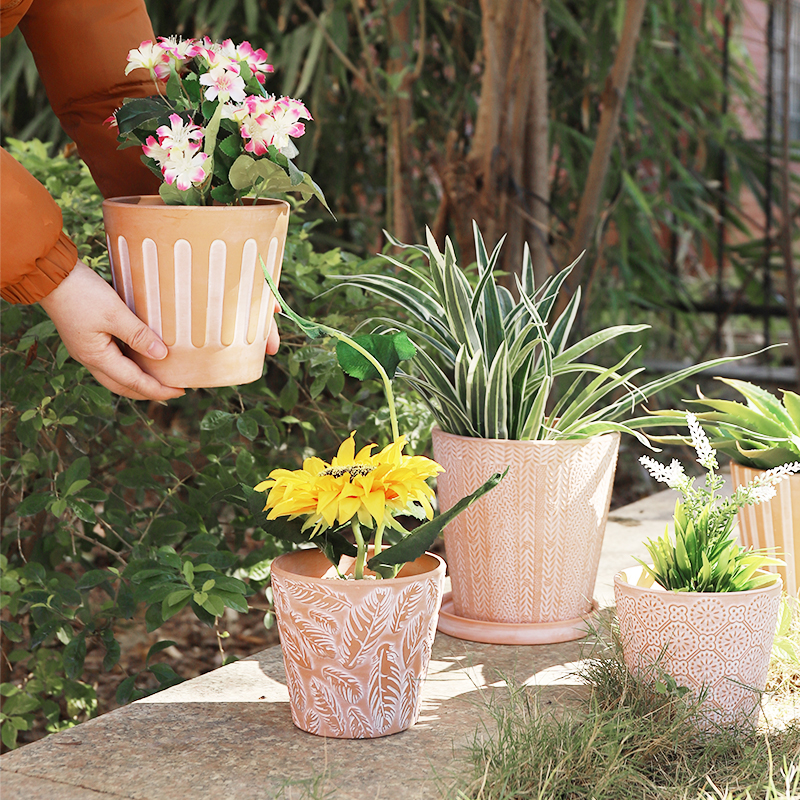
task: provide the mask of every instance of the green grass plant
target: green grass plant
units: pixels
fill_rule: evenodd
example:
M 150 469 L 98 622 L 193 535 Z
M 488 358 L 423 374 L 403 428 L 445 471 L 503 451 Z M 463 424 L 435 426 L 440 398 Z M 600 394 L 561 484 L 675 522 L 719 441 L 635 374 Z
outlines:
M 697 800 L 794 799 L 800 797 L 800 721 L 795 720 L 780 728 L 700 735 L 692 721 L 696 701 L 667 682 L 652 684 L 631 675 L 623 663 L 619 642 L 614 642 L 600 654 L 586 660 L 578 672 L 587 684 L 577 707 L 543 703 L 537 688 L 510 685 L 507 699 L 489 701 L 487 725 L 476 735 L 469 752 L 471 767 L 467 777 L 451 788 L 448 797 L 454 800 Z

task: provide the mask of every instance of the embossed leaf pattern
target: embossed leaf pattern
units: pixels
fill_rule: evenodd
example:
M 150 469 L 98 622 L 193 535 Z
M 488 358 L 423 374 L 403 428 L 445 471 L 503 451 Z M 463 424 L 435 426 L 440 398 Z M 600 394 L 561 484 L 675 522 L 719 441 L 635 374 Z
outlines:
M 414 583 L 403 589 L 395 603 L 392 615 L 390 628 L 392 632 L 396 633 L 401 631 L 404 626 L 417 612 L 417 607 L 419 602 L 423 597 L 426 588 L 420 583 Z
M 326 728 L 332 731 L 332 735 L 340 736 L 344 730 L 342 726 L 344 715 L 336 695 L 329 686 L 316 677 L 312 677 L 310 682 L 311 688 L 311 694 L 314 700 L 315 708 Z
M 369 681 L 369 703 L 372 720 L 375 720 L 377 732 L 382 733 L 389 730 L 396 715 L 400 710 L 402 690 L 400 668 L 398 662 L 398 657 L 389 643 L 383 643 L 379 648 L 370 670 Z
M 380 637 L 383 629 L 386 625 L 393 605 L 391 596 L 386 590 L 376 589 L 360 604 L 351 606 L 344 627 L 342 639 L 343 648 L 342 653 L 345 666 L 354 666 L 370 649 L 374 648 Z
M 332 665 L 327 665 L 322 667 L 321 673 L 324 679 L 329 682 L 332 688 L 349 702 L 354 703 L 361 699 L 363 692 L 361 683 L 345 670 Z
M 413 724 L 419 712 L 420 686 L 426 674 L 436 627 L 436 614 L 441 603 L 443 571 L 437 577 L 421 576 L 414 582 L 391 586 L 391 580 L 371 584 L 369 591 L 348 593 L 358 582 L 347 582 L 342 589 L 323 586 L 324 592 L 318 596 L 315 584 L 306 584 L 273 574 L 273 592 L 283 648 L 293 719 L 298 727 L 321 735 L 352 738 L 379 736 L 403 730 Z

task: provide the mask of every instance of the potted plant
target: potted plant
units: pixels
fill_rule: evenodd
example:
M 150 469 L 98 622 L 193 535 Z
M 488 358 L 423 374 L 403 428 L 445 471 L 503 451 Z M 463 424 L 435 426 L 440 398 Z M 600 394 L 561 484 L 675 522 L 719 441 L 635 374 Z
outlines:
M 717 496 L 725 481 L 717 473 L 716 453 L 693 413 L 685 414 L 698 462 L 707 470 L 704 487 L 697 488 L 676 459 L 667 468 L 646 455 L 640 460 L 654 477 L 682 494 L 675 507 L 672 536 L 667 525 L 663 536 L 645 543 L 653 563 L 615 575 L 615 597 L 624 659 L 629 669 L 650 679 L 662 671 L 699 700 L 700 728 L 754 723 L 761 693 L 765 688 L 782 587 L 781 579 L 764 568 L 780 562 L 766 551 L 743 548 L 736 543 L 735 520 L 738 509 L 770 500 L 781 480 L 800 469 L 800 461 L 771 469 L 735 491 L 731 497 L 722 500 Z
M 267 340 L 273 323 L 274 303 L 258 267 L 258 255 L 264 256 L 274 280 L 278 281 L 288 225 L 289 205 L 284 200 L 266 199 L 277 193 L 295 191 L 325 200 L 317 185 L 291 162 L 297 151 L 292 139 L 305 133 L 303 119 L 312 119 L 302 102 L 266 93 L 265 76 L 273 71 L 264 51 L 243 43 L 171 38 L 145 42 L 129 52 L 127 70 L 148 69 L 154 81 L 155 96 L 128 100 L 108 121 L 118 128 L 121 145 L 142 147 L 144 162 L 163 180 L 158 196 L 110 198 L 102 203 L 114 286 L 126 304 L 166 342 L 170 354 L 159 362 L 129 351 L 142 368 L 169 386 L 190 387 L 230 385 L 254 381 L 261 376 Z
M 741 380 L 718 378 L 724 383 L 739 392 L 747 403 L 705 397 L 698 389 L 698 400 L 686 401 L 698 409 L 696 416 L 710 436 L 712 447 L 729 456 L 734 487 L 744 486 L 771 468 L 800 460 L 800 395 L 783 389 L 783 400 L 754 384 Z M 791 475 L 777 486 L 775 496 L 768 502 L 742 508 L 738 513 L 739 535 L 744 545 L 758 548 L 773 547 L 783 554 L 784 564 L 770 569 L 781 574 L 786 592 L 795 597 L 800 589 L 800 475 Z M 652 420 L 661 424 L 680 424 L 685 418 L 685 411 L 660 411 Z M 680 437 L 658 437 L 658 441 L 670 442 L 683 441 Z
M 304 731 L 337 738 L 368 738 L 400 732 L 413 725 L 419 714 L 421 685 L 427 671 L 442 596 L 445 568 L 442 558 L 426 552 L 446 523 L 502 480 L 499 472 L 439 516 L 432 515 L 433 491 L 425 481 L 441 472 L 441 466 L 426 457 L 403 454 L 406 439 L 399 434 L 390 380 L 398 361 L 414 352 L 405 335 L 350 338 L 335 329 L 305 321 L 285 306 L 266 269 L 265 274 L 285 312 L 310 336 L 329 335 L 341 341 L 336 352 L 345 371 L 358 377 L 380 376 L 386 393 L 392 429 L 392 443 L 375 454 L 373 443 L 357 451 L 353 432 L 329 463 L 317 457 L 307 458 L 299 470 L 276 469 L 252 490 L 243 486 L 252 515 L 268 534 L 293 542 L 317 545 L 280 555 L 271 566 L 272 591 L 283 653 L 293 723 Z M 405 515 L 424 522 L 408 532 L 396 518 Z M 354 544 L 342 534 L 351 531 Z
M 416 247 L 428 263 L 423 270 L 390 258 L 391 264 L 412 278 L 408 282 L 398 275 L 343 276 L 342 281 L 386 297 L 407 311 L 409 322 L 381 321 L 382 328 L 394 328 L 411 335 L 417 348 L 415 371 L 401 372 L 431 408 L 439 427 L 433 431 L 434 456 L 447 470 L 438 480 L 437 495 L 443 508 L 479 485 L 499 465 L 511 465 L 504 484 L 447 527 L 444 536 L 453 594 L 444 599 L 439 630 L 475 641 L 522 644 L 565 641 L 586 635 L 586 617 L 597 609 L 592 597 L 608 510 L 621 431 L 648 440 L 625 422 L 636 404 L 664 388 L 725 359 L 695 365 L 637 387 L 632 379 L 643 370 L 626 368 L 639 348 L 632 348 L 612 367 L 581 361 L 593 348 L 649 327 L 645 325 L 611 326 L 569 345 L 569 340 L 580 302 L 579 289 L 556 320 L 551 320 L 558 293 L 574 264 L 535 288 L 530 252 L 526 247 L 516 298 L 496 280 L 495 271 L 502 240 L 490 255 L 476 225 L 477 278 L 474 286 L 459 266 L 449 238 L 442 253 L 429 231 L 426 247 Z

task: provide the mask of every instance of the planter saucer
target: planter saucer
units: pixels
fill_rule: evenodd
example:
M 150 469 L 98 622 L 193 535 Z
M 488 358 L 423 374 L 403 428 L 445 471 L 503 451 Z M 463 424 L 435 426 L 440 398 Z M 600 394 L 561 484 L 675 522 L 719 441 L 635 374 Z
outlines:
M 448 635 L 470 641 L 493 644 L 522 645 L 533 645 L 559 643 L 582 638 L 588 634 L 588 623 L 600 609 L 597 601 L 593 599 L 590 611 L 584 615 L 568 620 L 544 623 L 505 623 L 467 618 L 456 615 L 451 591 L 444 595 L 439 617 L 438 630 Z

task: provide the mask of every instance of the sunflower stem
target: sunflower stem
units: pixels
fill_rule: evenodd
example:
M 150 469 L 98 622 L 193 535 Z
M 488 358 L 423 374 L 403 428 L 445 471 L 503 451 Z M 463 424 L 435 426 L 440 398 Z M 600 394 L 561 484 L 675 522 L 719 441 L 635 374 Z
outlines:
M 357 554 L 354 569 L 354 578 L 358 580 L 363 579 L 364 569 L 367 553 L 367 547 L 364 539 L 361 533 L 360 526 L 357 520 L 353 519 L 351 523 L 357 548 Z

